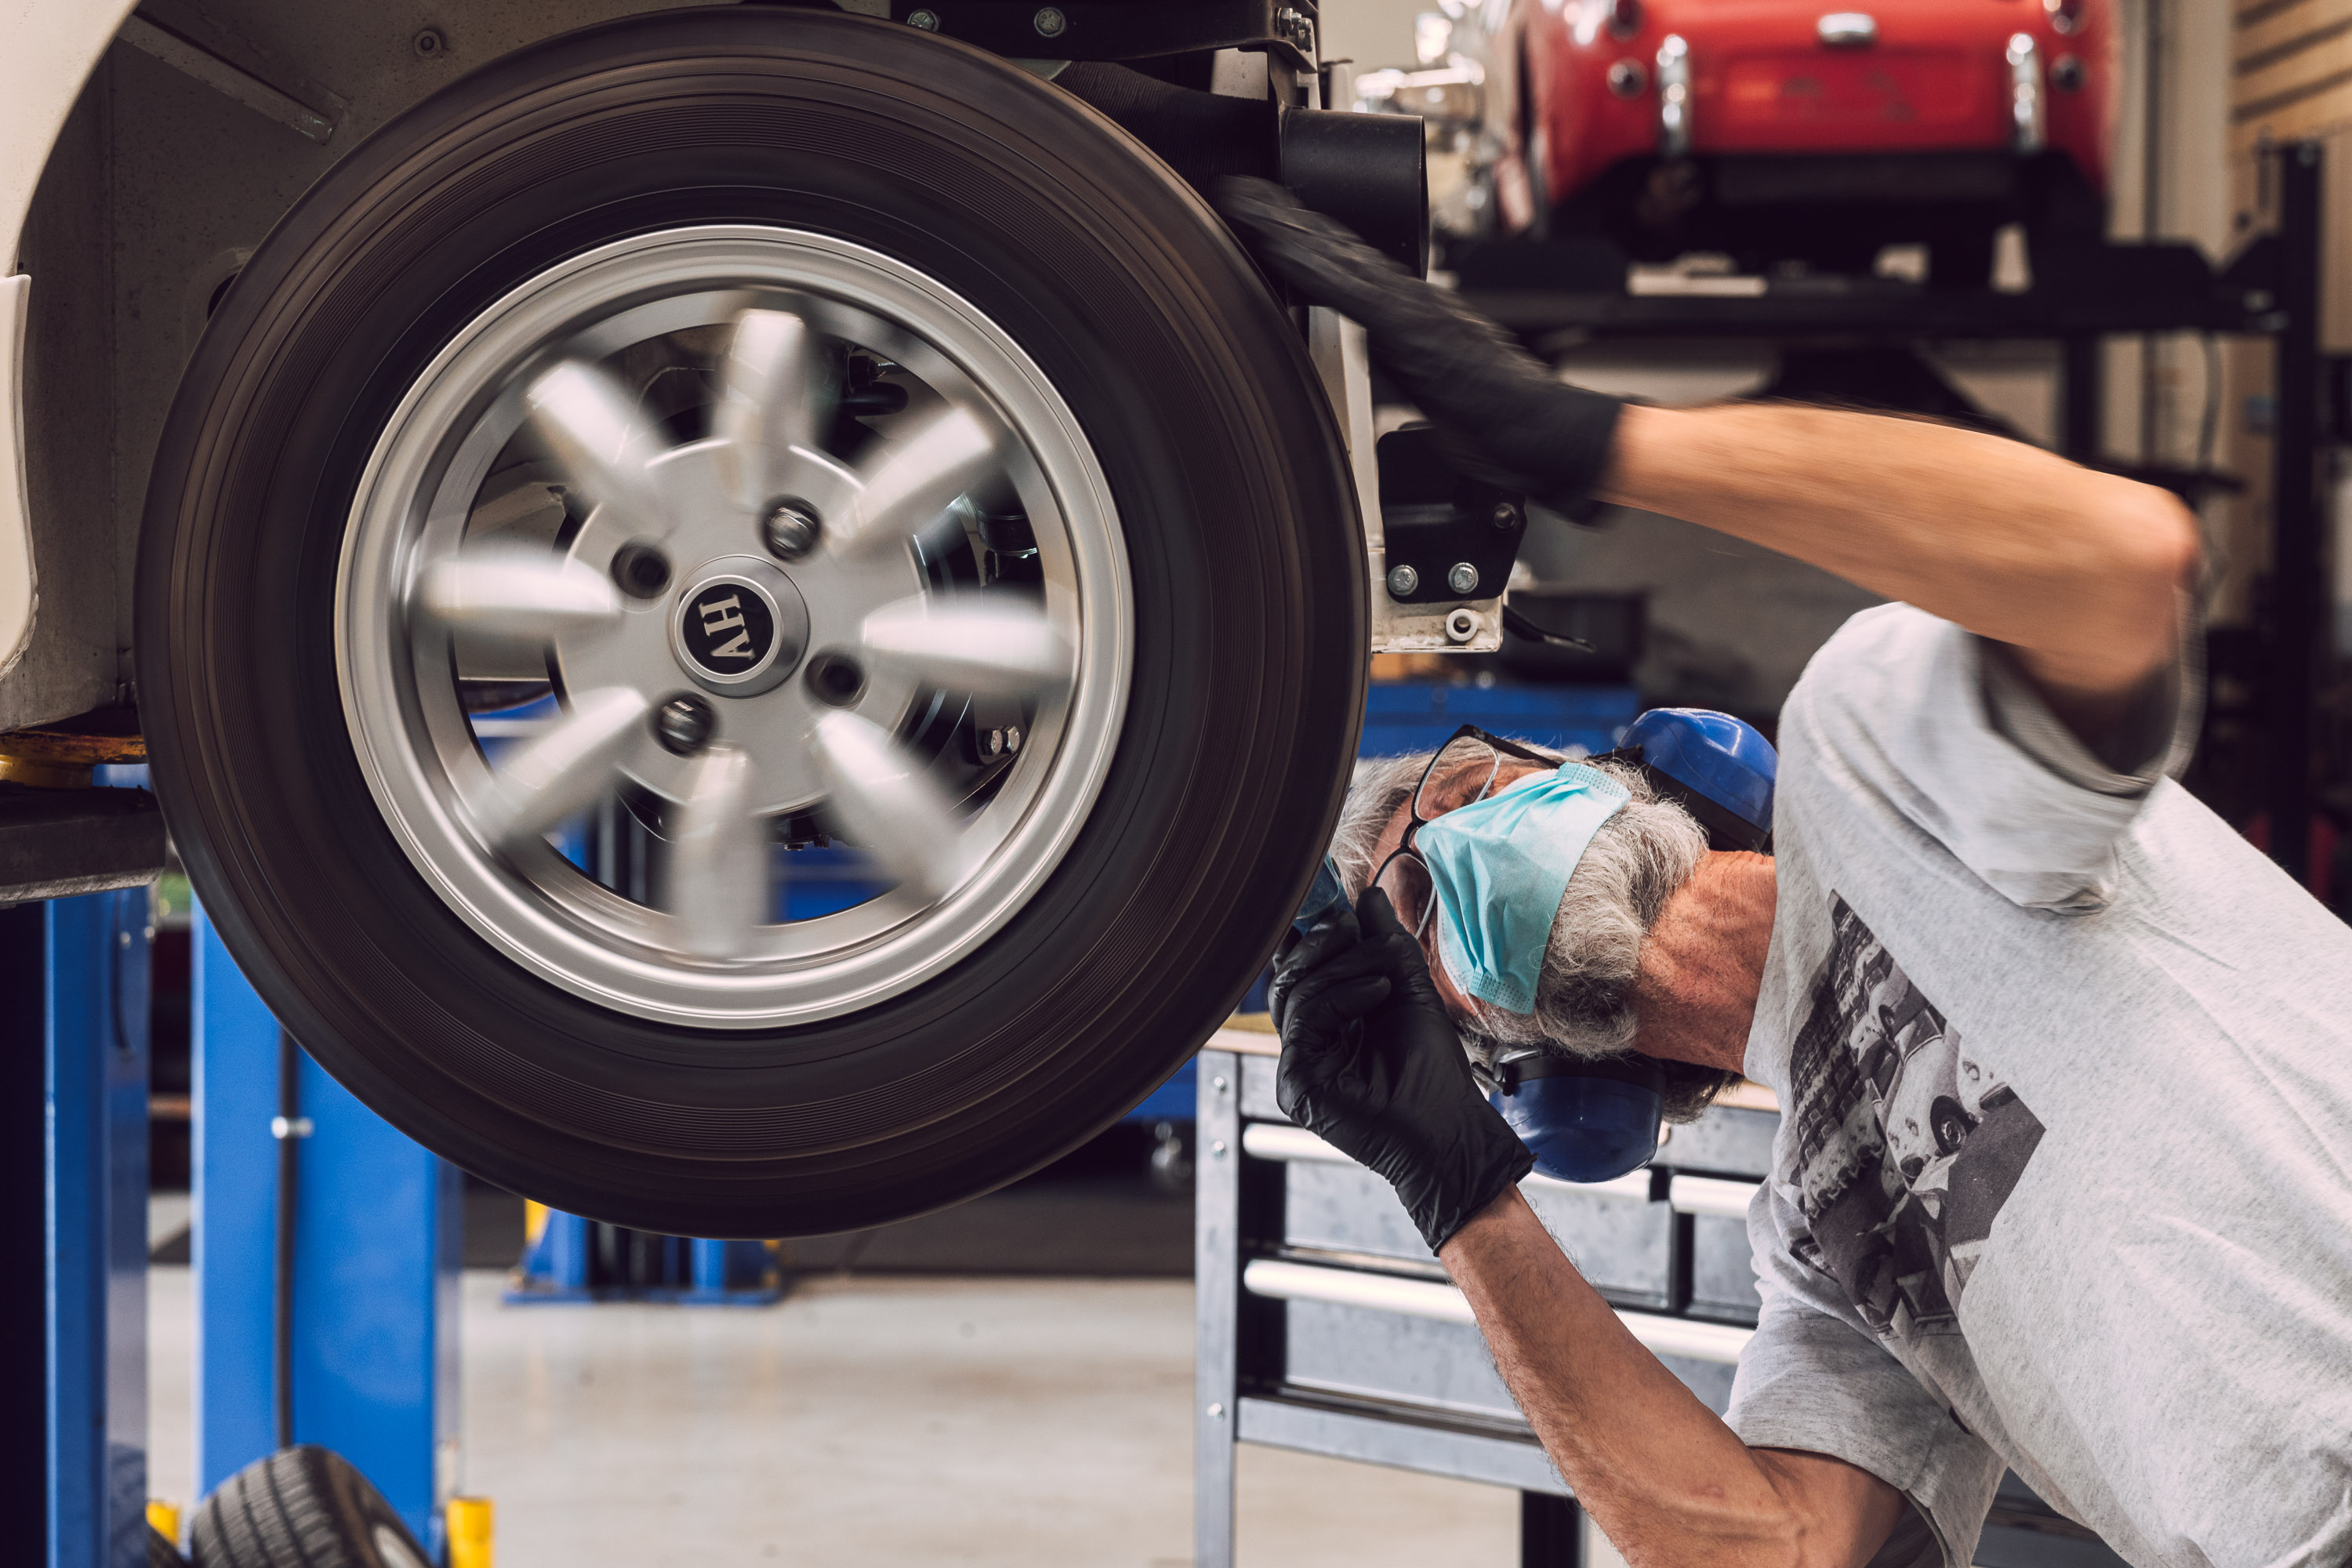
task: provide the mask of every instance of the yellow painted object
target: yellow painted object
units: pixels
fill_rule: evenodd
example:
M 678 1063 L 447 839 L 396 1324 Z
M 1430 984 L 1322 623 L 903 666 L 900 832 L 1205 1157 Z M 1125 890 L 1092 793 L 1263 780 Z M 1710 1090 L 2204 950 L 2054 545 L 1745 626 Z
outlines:
M 146 1504 L 145 1516 L 152 1528 L 177 1546 L 181 1538 L 180 1509 L 176 1503 L 162 1500 L 151 1500 Z
M 447 1543 L 447 1568 L 493 1568 L 494 1500 L 487 1497 L 453 1497 L 446 1503 L 445 1526 Z
M 551 1212 L 548 1205 L 530 1200 L 525 1200 L 526 1246 L 536 1245 L 544 1230 Z

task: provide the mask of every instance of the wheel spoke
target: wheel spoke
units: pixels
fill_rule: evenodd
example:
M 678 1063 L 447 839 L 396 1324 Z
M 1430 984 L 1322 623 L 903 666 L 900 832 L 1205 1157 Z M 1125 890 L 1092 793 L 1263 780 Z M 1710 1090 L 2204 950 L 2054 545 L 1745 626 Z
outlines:
M 619 596 L 612 583 L 595 570 L 542 550 L 494 546 L 469 551 L 433 564 L 423 575 L 416 600 L 419 608 L 451 627 L 514 640 L 539 639 L 614 622 L 622 613 Z
M 728 486 L 742 506 L 757 511 L 775 498 L 771 489 L 774 457 L 793 447 L 818 447 L 833 411 L 836 395 L 819 335 L 799 317 L 786 312 L 754 310 L 739 316 L 723 376 L 723 391 L 714 412 L 714 434 L 727 441 Z
M 636 741 L 648 707 L 641 694 L 625 688 L 604 688 L 582 695 L 566 719 L 503 759 L 497 770 L 495 792 L 482 815 L 482 828 L 494 843 L 509 844 L 540 835 L 596 799 L 610 784 L 623 753 Z
M 752 812 L 755 769 L 749 755 L 730 746 L 715 745 L 696 760 L 677 816 L 666 879 L 665 902 L 678 921 L 682 943 L 688 951 L 708 958 L 738 957 L 751 949 L 758 926 L 770 922 L 772 855 L 766 821 Z
M 527 395 L 535 421 L 569 476 L 601 503 L 624 510 L 636 527 L 661 535 L 669 531 L 667 512 L 647 471 L 647 465 L 667 448 L 661 433 L 641 415 L 632 395 L 608 374 L 579 361 L 564 361 L 533 380 Z
M 972 600 L 940 602 L 918 595 L 888 605 L 868 616 L 862 625 L 862 642 L 873 663 L 945 689 L 988 695 L 1024 695 L 1067 683 L 1074 660 L 1072 649 L 1041 611 L 1024 605 Z
M 952 889 L 961 877 L 962 852 L 961 834 L 946 797 L 922 764 L 880 727 L 846 710 L 829 713 L 815 727 L 816 749 L 829 784 L 828 807 L 840 823 L 845 838 L 880 861 L 902 885 L 923 896 L 935 899 Z
M 901 542 L 998 467 L 996 434 L 988 423 L 966 408 L 951 407 L 936 414 L 910 434 L 889 444 L 878 457 L 861 466 L 859 519 L 851 547 L 863 550 L 881 549 Z

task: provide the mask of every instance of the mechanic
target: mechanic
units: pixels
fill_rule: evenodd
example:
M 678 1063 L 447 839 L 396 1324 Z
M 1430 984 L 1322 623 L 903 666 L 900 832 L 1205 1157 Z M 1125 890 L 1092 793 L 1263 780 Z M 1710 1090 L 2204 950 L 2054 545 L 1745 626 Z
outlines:
M 1265 265 L 1296 293 L 1364 324 L 1373 356 L 1478 472 L 1571 510 L 1597 499 L 1690 520 L 1810 562 L 1898 602 L 1859 614 L 1816 655 L 1783 708 L 1771 856 L 1706 851 L 1612 768 L 1552 783 L 1549 758 L 1503 755 L 1434 773 L 1415 811 L 1408 763 L 1356 789 L 1337 858 L 1356 902 L 1318 918 L 1276 963 L 1279 1096 L 1286 1114 L 1387 1178 L 1475 1311 L 1499 1369 L 1565 1480 L 1631 1564 L 1969 1563 L 2004 1465 L 2137 1564 L 2345 1564 L 2352 1543 L 2352 933 L 2168 776 L 2195 729 L 2186 602 L 2200 555 L 2193 519 L 2168 495 L 2011 441 L 1928 423 L 1800 406 L 1635 407 L 1561 383 L 1444 290 L 1419 282 L 1265 182 L 1233 182 L 1219 202 Z M 1475 1081 L 1465 1039 L 1529 1039 L 1564 1057 L 1621 1051 L 1764 1083 L 1783 1107 L 1772 1172 L 1749 1213 L 1763 1306 L 1720 1420 L 1638 1342 L 1570 1265 L 1516 1188 L 1531 1157 Z M 1941 1145 L 1888 1109 L 1895 1068 L 1948 1075 L 1972 1109 Z M 1412 826 L 1420 877 L 1479 910 L 1393 909 L 1385 867 Z M 1446 812 L 1476 805 L 1476 831 L 1444 832 Z

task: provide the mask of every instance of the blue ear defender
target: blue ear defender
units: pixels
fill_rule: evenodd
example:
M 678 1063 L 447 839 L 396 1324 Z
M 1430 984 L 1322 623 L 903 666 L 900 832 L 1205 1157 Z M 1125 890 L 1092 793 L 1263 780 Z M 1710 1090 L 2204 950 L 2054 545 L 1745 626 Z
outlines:
M 1489 1075 L 1497 1083 L 1489 1099 L 1535 1155 L 1537 1172 L 1567 1182 L 1595 1183 L 1617 1179 L 1646 1165 L 1655 1155 L 1663 1108 L 1664 1068 L 1658 1060 L 1632 1052 L 1591 1061 L 1544 1052 L 1506 1060 Z M 1778 753 L 1759 731 L 1733 715 L 1700 709 L 1655 709 L 1641 714 L 1606 760 L 1636 763 L 1657 795 L 1682 804 L 1706 832 L 1711 849 L 1767 852 L 1769 847 Z
M 1597 1060 L 1573 1060 L 1547 1053 L 1505 1060 L 1492 1074 L 1500 1082 L 1490 1100 L 1534 1155 L 1538 1173 L 1571 1184 L 1607 1182 L 1647 1165 L 1657 1149 L 1665 1069 L 1656 1059 L 1631 1053 Z
M 1762 734 L 1745 721 L 1727 713 L 1697 709 L 1654 709 L 1643 713 L 1627 730 L 1611 759 L 1637 763 L 1657 793 L 1685 806 L 1708 834 L 1711 849 L 1766 851 L 1769 847 L 1778 754 Z

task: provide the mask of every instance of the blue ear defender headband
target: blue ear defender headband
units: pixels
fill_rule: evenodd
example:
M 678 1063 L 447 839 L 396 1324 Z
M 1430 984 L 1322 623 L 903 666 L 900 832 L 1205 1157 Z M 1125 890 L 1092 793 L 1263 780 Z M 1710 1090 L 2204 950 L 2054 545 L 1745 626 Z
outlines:
M 1489 1099 L 1535 1155 L 1537 1173 L 1573 1184 L 1608 1182 L 1646 1166 L 1656 1154 L 1666 1070 L 1659 1060 L 1632 1052 L 1591 1061 L 1538 1052 L 1505 1059 L 1487 1076 L 1495 1085 Z M 1705 710 L 1659 709 L 1641 714 L 1606 760 L 1634 763 L 1658 795 L 1682 804 L 1706 832 L 1710 849 L 1766 851 L 1769 846 L 1777 753 L 1759 731 L 1731 715 Z

